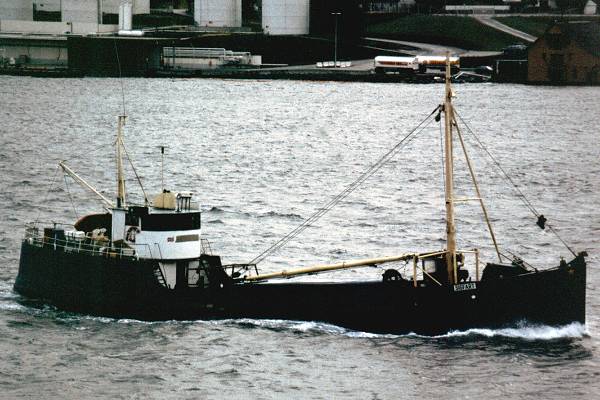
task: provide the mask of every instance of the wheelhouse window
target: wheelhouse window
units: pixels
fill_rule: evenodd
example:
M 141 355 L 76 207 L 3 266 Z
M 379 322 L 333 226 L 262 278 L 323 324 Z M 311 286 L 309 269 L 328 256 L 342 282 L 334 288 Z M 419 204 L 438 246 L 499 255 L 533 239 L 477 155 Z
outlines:
M 201 221 L 200 212 L 195 212 L 191 213 L 176 213 L 154 214 L 149 214 L 141 217 L 141 229 L 145 231 L 166 231 L 191 230 L 200 229 Z

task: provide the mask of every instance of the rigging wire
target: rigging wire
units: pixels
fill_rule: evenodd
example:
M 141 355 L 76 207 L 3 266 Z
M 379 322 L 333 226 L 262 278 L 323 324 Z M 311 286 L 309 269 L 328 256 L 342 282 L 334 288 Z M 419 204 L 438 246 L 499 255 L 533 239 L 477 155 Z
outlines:
M 540 215 L 531 202 L 527 198 L 514 181 L 508 174 L 501 165 L 486 147 L 458 112 L 455 111 L 455 113 L 459 118 L 462 123 L 473 136 L 479 145 L 502 173 L 503 175 L 508 181 L 515 189 L 523 202 L 530 211 L 537 217 Z
M 355 180 L 351 183 L 341 192 L 335 196 L 323 207 L 319 209 L 299 225 L 253 259 L 249 264 L 255 265 L 264 260 L 267 256 L 281 248 L 313 224 L 339 203 L 343 200 L 394 157 L 402 147 L 410 142 L 414 137 L 425 129 L 431 122 L 433 115 L 440 110 L 441 106 L 438 105 L 433 111 L 412 130 L 386 153 L 373 164 Z
M 491 153 L 471 128 L 458 112 L 455 111 L 455 115 L 457 115 L 461 122 L 476 140 L 480 147 L 488 156 L 496 166 L 502 173 L 503 177 L 510 183 L 517 192 L 518 196 L 525 205 L 538 219 L 538 221 L 542 218 L 549 229 L 569 251 L 576 257 L 576 253 L 571 248 L 552 226 L 548 223 L 546 221 L 542 214 L 540 214 L 518 186 L 505 170 L 496 158 Z M 543 225 L 539 226 L 543 229 Z
M 121 139 L 121 144 L 127 159 L 134 173 L 140 187 L 142 191 L 144 198 L 145 205 L 149 205 L 149 201 L 140 177 L 138 174 L 136 169 L 128 153 L 125 145 L 123 141 Z
M 117 45 L 116 38 L 113 37 L 113 41 L 118 68 L 119 74 L 119 81 L 121 89 L 122 97 L 122 104 L 123 116 L 126 116 L 126 110 L 125 105 L 126 103 L 125 98 L 125 94 L 122 76 L 122 70 L 118 50 Z M 148 198 L 140 177 L 135 167 L 131 158 L 128 153 L 124 143 L 121 139 L 121 142 L 116 144 L 121 146 L 125 154 L 134 173 L 140 187 L 142 191 L 144 198 L 145 205 L 149 204 Z
M 66 174 L 63 174 L 65 184 L 69 198 L 70 202 L 74 212 L 75 218 L 77 220 L 79 219 L 77 211 L 75 205 L 73 201 L 73 198 L 71 194 L 69 185 L 68 183 Z
M 48 197 L 56 182 L 58 175 L 57 173 L 60 167 L 61 166 L 57 165 L 55 172 L 50 188 L 46 194 L 44 201 L 42 204 L 47 204 Z M 42 210 L 40 206 L 38 214 L 34 222 L 34 224 L 36 224 L 41 221 L 39 220 Z
M 538 271 L 538 269 L 533 266 L 522 259 L 516 254 L 508 250 L 505 250 L 506 252 L 507 253 L 501 252 L 502 257 L 507 258 L 505 259 L 510 260 L 512 258 L 513 262 L 515 262 L 519 263 L 524 267 L 532 271 Z
M 126 115 L 125 102 L 125 94 L 122 76 L 122 72 L 120 60 L 117 46 L 117 42 L 115 37 L 113 37 L 113 41 L 116 57 L 118 67 L 119 75 L 119 82 L 121 87 L 122 99 L 122 106 L 123 114 L 121 115 L 125 116 Z
M 445 187 L 445 171 L 444 152 L 444 148 L 443 144 L 444 134 L 442 127 L 442 122 L 440 117 L 439 121 L 439 126 L 440 142 L 439 140 L 440 148 L 441 173 L 441 177 L 442 183 L 441 187 Z M 442 198 L 445 202 L 445 195 L 446 194 L 442 193 Z

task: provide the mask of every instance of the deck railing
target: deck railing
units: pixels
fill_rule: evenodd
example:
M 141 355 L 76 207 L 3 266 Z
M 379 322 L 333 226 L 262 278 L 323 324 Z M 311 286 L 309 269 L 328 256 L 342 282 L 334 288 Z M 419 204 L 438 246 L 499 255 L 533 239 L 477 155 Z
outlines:
M 38 227 L 38 224 L 46 224 L 42 222 L 37 222 L 26 225 L 24 240 L 30 244 L 40 247 L 51 246 L 56 250 L 60 249 L 66 252 L 84 253 L 96 256 L 101 256 L 136 259 L 158 259 L 162 259 L 162 250 L 159 243 L 149 244 L 128 243 L 125 245 L 119 245 L 115 246 L 113 242 L 107 238 L 94 238 L 89 234 L 82 238 L 75 238 L 70 236 L 68 232 L 60 237 L 45 236 L 43 228 Z M 201 238 L 201 254 L 213 255 L 210 242 L 207 239 Z M 48 225 L 73 227 L 73 224 L 52 223 L 48 223 Z M 153 246 L 155 251 L 153 254 Z
M 212 250 L 211 245 L 208 239 L 202 238 L 201 239 L 201 254 L 213 255 Z
M 412 259 L 413 263 L 412 280 L 415 287 L 417 286 L 417 282 L 426 276 L 440 286 L 443 286 L 436 278 L 426 271 L 425 264 L 428 260 L 433 260 L 441 256 L 445 256 L 448 252 L 445 250 L 440 250 L 442 251 L 423 254 L 415 254 Z M 456 254 L 462 258 L 461 267 L 462 270 L 467 271 L 474 269 L 475 273 L 474 282 L 479 282 L 480 278 L 480 254 L 479 249 L 468 249 L 464 250 L 457 250 Z M 454 274 L 454 282 L 461 282 L 460 278 L 457 274 L 459 269 L 457 264 L 457 260 L 455 257 Z M 467 263 L 467 255 L 470 255 L 474 258 L 470 261 L 473 264 Z M 471 281 L 472 277 L 468 280 Z
M 105 238 L 93 238 L 89 236 L 81 238 L 70 237 L 68 234 L 57 238 L 56 231 L 53 236 L 44 236 L 44 231 L 35 224 L 30 224 L 26 226 L 24 240 L 30 244 L 35 246 L 42 247 L 50 246 L 57 250 L 61 250 L 68 253 L 83 253 L 94 256 L 100 256 L 116 258 L 138 259 L 138 253 L 135 248 L 128 246 L 114 246 L 112 242 Z M 151 255 L 151 249 L 147 244 L 134 245 L 132 246 L 147 246 Z M 69 224 L 62 224 L 54 223 L 54 225 L 73 226 Z

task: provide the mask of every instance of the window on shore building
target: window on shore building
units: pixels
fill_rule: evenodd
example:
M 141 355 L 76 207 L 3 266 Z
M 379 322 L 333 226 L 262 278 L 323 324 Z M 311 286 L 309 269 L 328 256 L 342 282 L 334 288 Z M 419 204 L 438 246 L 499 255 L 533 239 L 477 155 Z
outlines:
M 61 0 L 33 0 L 33 20 L 36 21 L 57 22 L 61 21 Z

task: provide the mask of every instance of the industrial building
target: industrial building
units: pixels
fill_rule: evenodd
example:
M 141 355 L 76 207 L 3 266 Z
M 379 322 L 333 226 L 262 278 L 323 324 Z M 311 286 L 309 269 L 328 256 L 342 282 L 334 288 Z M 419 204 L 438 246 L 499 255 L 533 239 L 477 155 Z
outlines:
M 330 33 L 334 24 L 332 12 L 338 13 L 341 31 L 350 27 L 360 27 L 362 15 L 365 11 L 381 4 L 362 0 L 195 0 L 187 3 L 193 12 L 194 21 L 198 30 L 233 30 L 243 27 L 259 30 L 268 35 L 305 35 L 311 33 Z M 128 4 L 132 15 L 151 14 L 151 0 L 0 0 L 0 32 L 18 32 L 58 34 L 76 34 L 103 33 L 118 30 L 119 10 L 124 2 Z
M 86 22 L 103 24 L 110 15 L 118 15 L 120 6 L 122 2 L 121 0 L 60 0 L 61 6 L 61 21 Z M 150 0 L 129 0 L 128 2 L 131 6 L 133 14 L 150 14 Z
M 0 0 L 0 32 L 17 33 L 75 34 L 103 33 L 119 30 L 118 19 L 119 10 L 122 4 L 128 4 L 132 15 L 150 14 L 150 0 Z
M 241 27 L 244 19 L 242 13 L 242 9 L 260 13 L 261 26 L 264 33 L 274 35 L 297 34 L 309 34 L 310 0 L 271 0 L 253 1 L 231 0 L 195 0 L 194 7 L 194 18 L 197 24 L 201 27 Z
M 197 24 L 202 27 L 241 27 L 242 23 L 242 0 L 195 0 L 194 7 L 194 18 Z
M 339 18 L 340 25 L 345 22 L 347 32 L 349 26 L 359 30 L 362 26 L 362 15 L 366 9 L 366 5 L 370 6 L 371 2 L 363 0 L 195 0 L 194 13 L 195 22 L 200 27 L 211 28 L 222 27 L 237 28 L 257 22 L 264 34 L 271 35 L 306 35 L 310 33 L 331 33 L 335 22 L 331 12 L 340 13 Z
M 68 57 L 67 35 L 84 35 L 115 32 L 121 29 L 131 29 L 131 22 L 133 14 L 150 13 L 150 0 L 0 0 L 0 61 L 4 64 L 21 65 L 21 64 L 59 67 L 67 65 Z M 105 19 L 111 19 L 118 23 L 109 24 L 103 23 Z M 119 13 L 123 18 L 119 19 Z
M 265 55 L 266 64 L 291 63 L 310 63 L 330 53 L 331 45 L 325 40 L 313 40 L 308 46 L 303 35 L 334 36 L 334 26 L 339 37 L 344 39 L 339 48 L 342 57 L 348 57 L 351 48 L 362 34 L 364 7 L 366 0 L 197 0 L 193 1 L 107 0 L 0 0 L 0 62 L 3 68 L 63 68 L 82 73 L 103 74 L 115 74 L 115 65 L 110 65 L 115 51 L 115 40 L 107 40 L 116 37 L 120 53 L 126 53 L 121 59 L 126 74 L 147 74 L 158 69 L 191 69 L 235 65 L 258 65 L 257 60 L 247 61 L 236 54 L 223 53 L 217 57 L 207 56 L 207 52 L 176 50 L 171 53 L 162 47 L 218 48 L 244 53 L 250 52 Z M 213 31 L 244 32 L 236 35 L 203 35 Z M 289 47 L 303 49 L 298 52 L 289 52 Z M 181 25 L 169 21 L 186 21 Z M 132 30 L 134 21 L 138 30 Z M 141 47 L 133 51 L 136 43 Z M 170 18 L 177 15 L 184 19 Z
M 0 20 L 16 20 L 33 21 L 33 1 L 9 0 L 2 0 L 0 3 Z
M 296 35 L 309 33 L 310 21 L 310 0 L 263 0 L 262 15 L 262 26 L 264 33 L 276 35 L 289 34 Z

